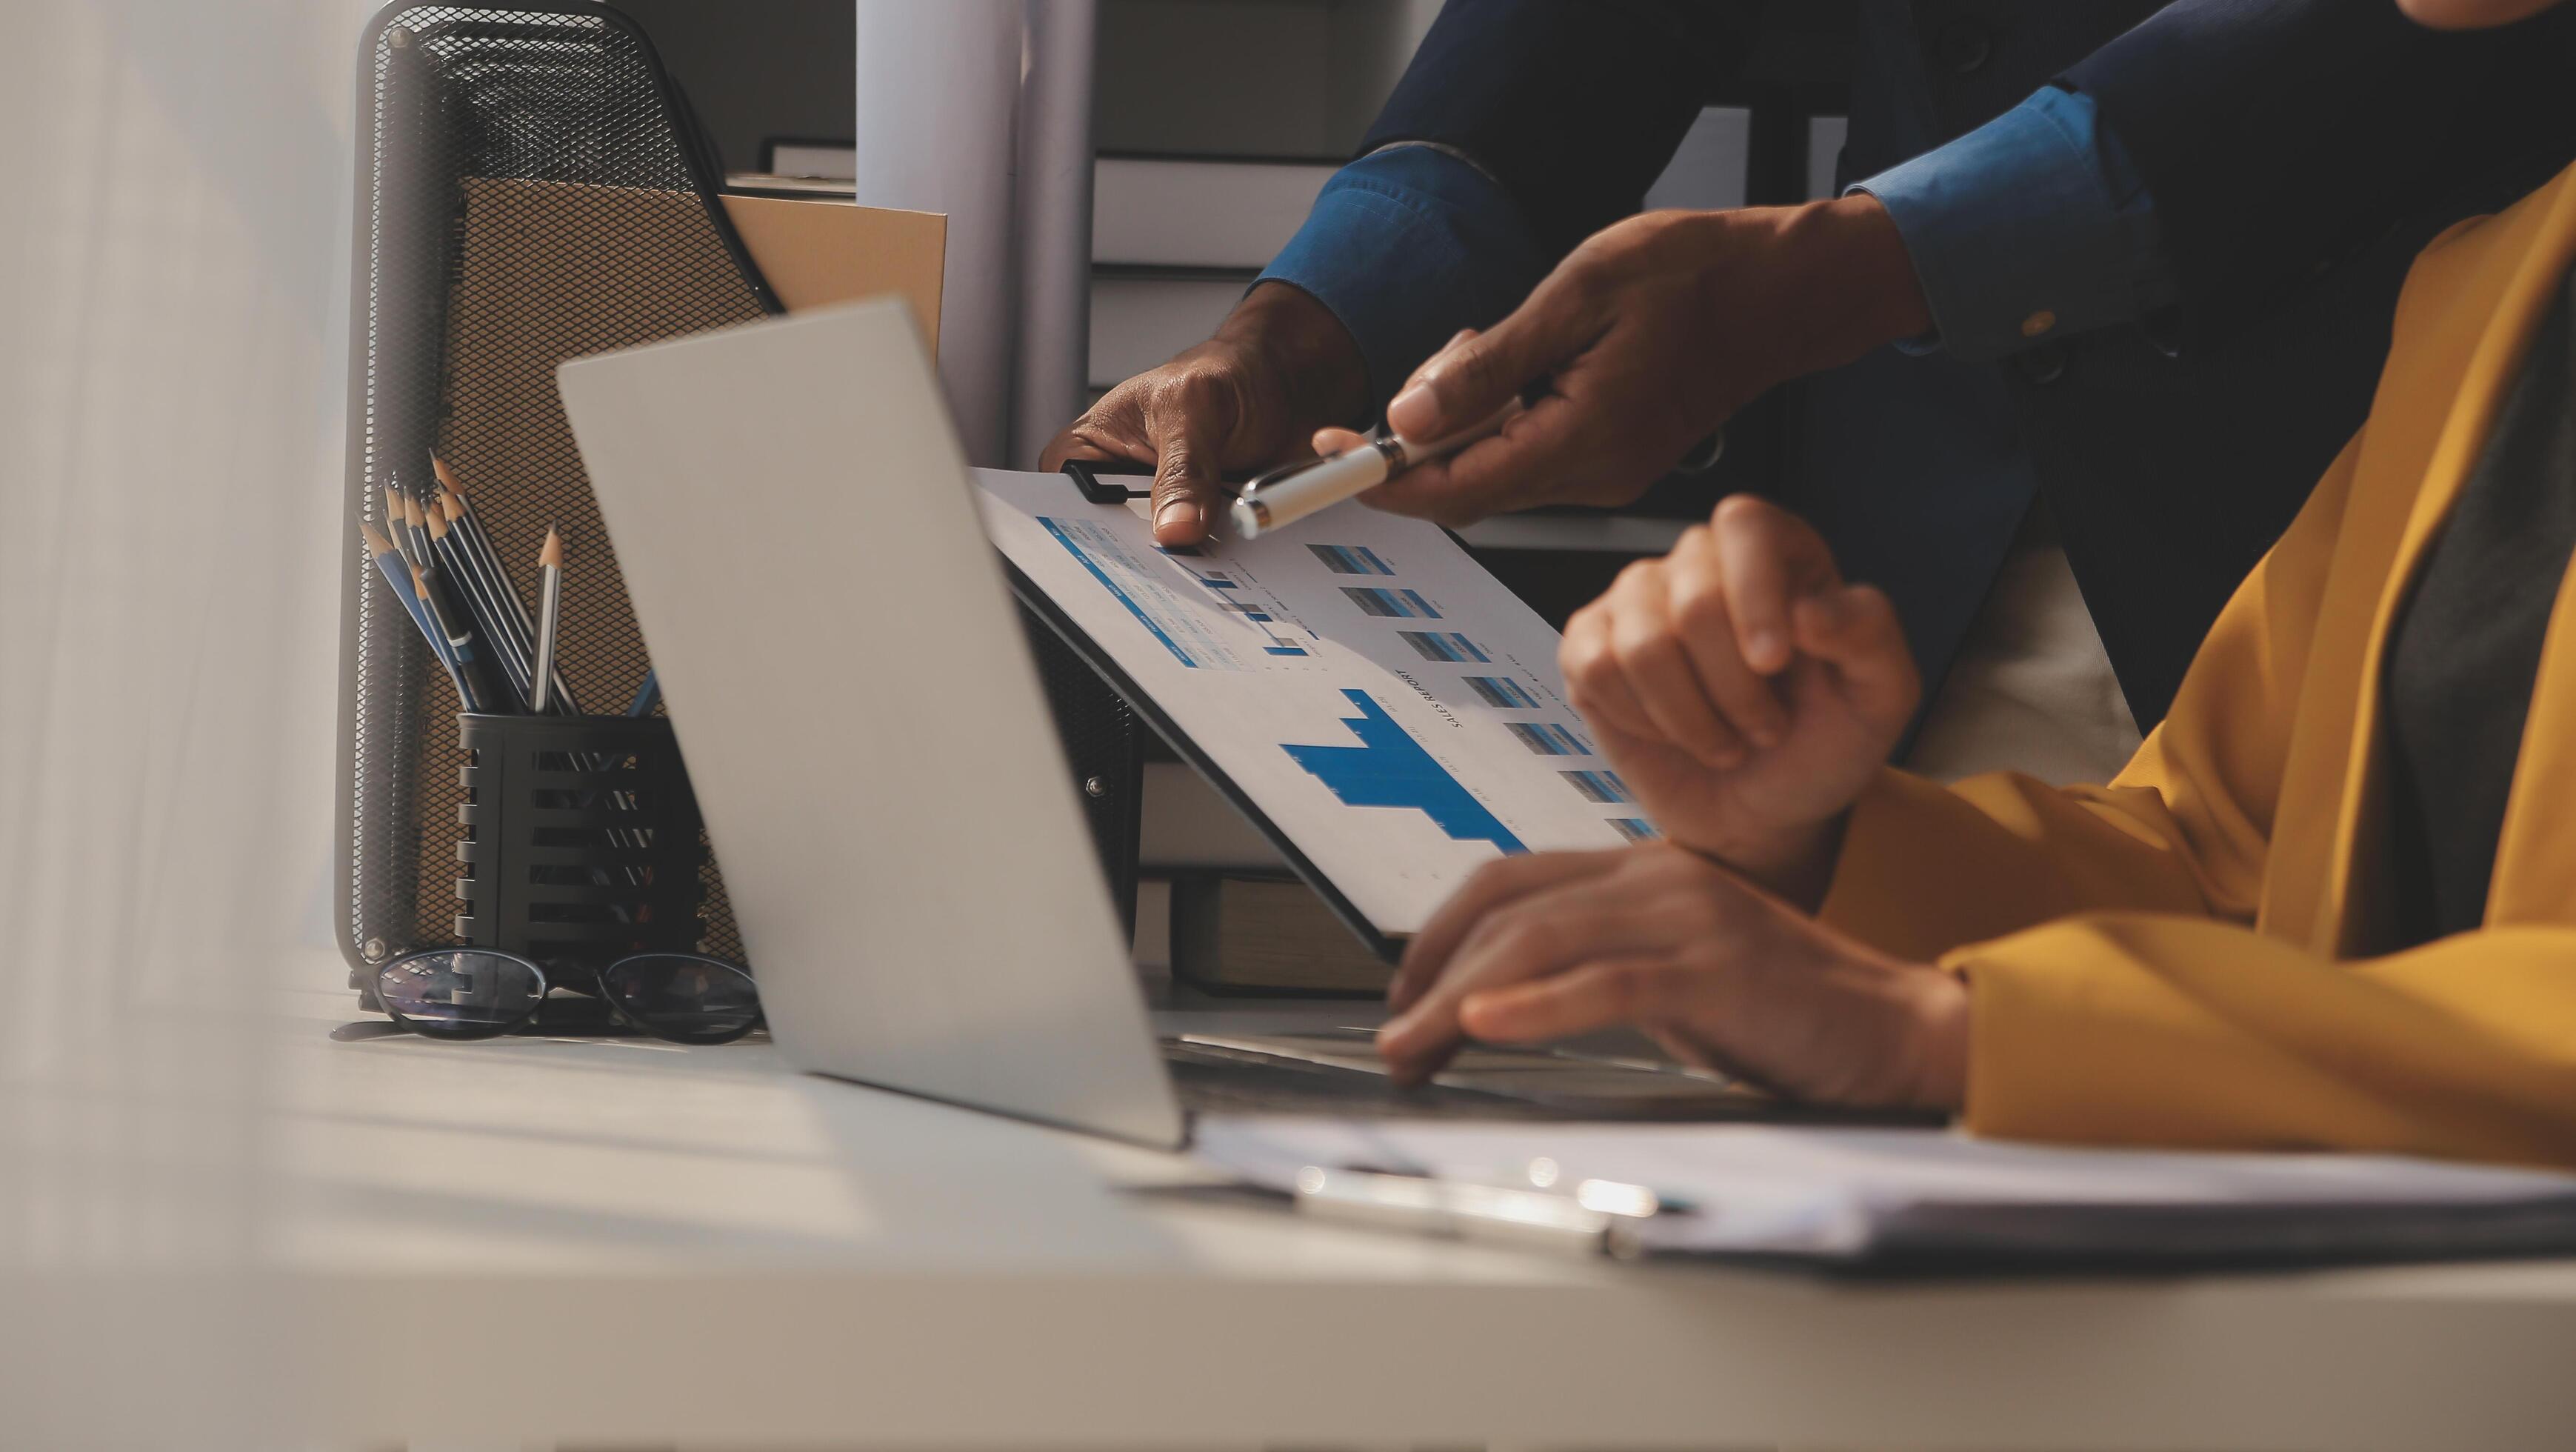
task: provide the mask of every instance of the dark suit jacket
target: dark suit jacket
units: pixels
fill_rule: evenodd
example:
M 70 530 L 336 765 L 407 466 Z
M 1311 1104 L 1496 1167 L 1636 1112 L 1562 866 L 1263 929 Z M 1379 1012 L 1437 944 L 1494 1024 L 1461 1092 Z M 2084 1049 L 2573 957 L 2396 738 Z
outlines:
M 2414 253 L 2443 226 L 2512 201 L 2576 154 L 2576 8 L 2496 32 L 2442 36 L 2411 25 L 2385 0 L 2182 0 L 2169 6 L 2101 0 L 1707 3 L 1684 0 L 1450 0 L 1363 146 L 1424 139 L 1459 147 L 1497 177 L 1552 255 L 1635 209 L 1704 101 L 1751 87 L 1847 81 L 1851 116 L 1838 181 L 1858 180 L 1975 128 L 2051 80 L 2089 93 L 2150 189 L 2181 300 L 2143 323 L 2045 343 L 1998 364 L 1883 351 L 1796 385 L 1784 477 L 1765 487 L 1819 523 L 1850 573 L 1891 591 L 1931 684 L 1938 682 L 2036 495 L 2044 499 L 2141 727 L 2159 721 L 2208 625 L 2364 415 L 2386 349 L 2396 292 Z

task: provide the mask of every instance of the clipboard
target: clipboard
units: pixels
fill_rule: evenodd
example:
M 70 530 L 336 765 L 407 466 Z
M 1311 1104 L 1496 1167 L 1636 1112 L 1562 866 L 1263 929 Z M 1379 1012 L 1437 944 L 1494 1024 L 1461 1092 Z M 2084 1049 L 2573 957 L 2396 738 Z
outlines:
M 1246 792 L 1119 664 L 1001 551 L 997 551 L 1014 597 L 1127 704 L 1128 708 L 1253 825 L 1281 856 L 1298 879 L 1322 898 L 1338 920 L 1356 936 L 1378 960 L 1392 966 L 1399 960 L 1410 936 L 1382 933 Z M 1088 504 L 1120 505 L 1151 492 L 1124 481 L 1150 478 L 1150 470 L 1136 462 L 1068 460 L 1061 471 Z M 1134 881 L 1136 862 L 1126 862 L 1126 880 Z

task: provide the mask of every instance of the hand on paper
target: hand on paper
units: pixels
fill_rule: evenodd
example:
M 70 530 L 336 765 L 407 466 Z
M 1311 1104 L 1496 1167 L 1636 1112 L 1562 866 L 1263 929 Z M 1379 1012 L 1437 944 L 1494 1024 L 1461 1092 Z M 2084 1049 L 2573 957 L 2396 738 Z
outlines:
M 1267 466 L 1296 454 L 1309 433 L 1323 423 L 1354 420 L 1367 405 L 1366 370 L 1356 342 L 1326 307 L 1295 287 L 1274 283 L 1254 287 L 1210 340 L 1114 388 L 1049 444 L 1040 461 L 1044 470 L 1057 471 L 1066 459 L 1125 459 L 1153 465 L 1152 506 L 1158 544 L 1192 545 L 1205 539 L 1227 496 L 1219 481 L 1223 473 Z
M 1496 1043 L 1538 1042 L 1624 1024 L 1641 1029 L 1678 1058 L 1808 1100 L 1861 1107 L 1957 1108 L 1963 1101 L 1969 1029 L 1967 987 L 1939 968 L 1895 960 L 1815 922 L 1717 864 L 1668 843 L 1601 852 L 1544 854 L 1495 860 L 1470 880 L 1413 939 L 1389 995 L 1396 1017 L 1379 1033 L 1378 1050 L 1399 1078 L 1417 1081 L 1434 1073 L 1467 1038 Z
M 1893 608 L 1879 590 L 1843 583 L 1824 541 L 1805 522 L 1756 497 L 1738 494 L 1720 503 L 1709 525 L 1688 530 L 1667 557 L 1633 563 L 1602 597 L 1570 618 L 1559 653 L 1570 695 L 1617 771 L 1667 838 L 1727 863 L 1793 902 L 1812 908 L 1828 877 L 1842 814 L 1878 769 L 1914 711 L 1920 683 Z
M 1809 205 L 1706 212 L 1659 211 L 1623 220 L 1584 240 L 1510 315 L 1481 334 L 1463 333 L 1419 368 L 1386 409 L 1387 425 L 1407 439 L 1429 441 L 1469 429 L 1535 386 L 1540 396 L 1498 433 L 1442 461 L 1423 464 L 1361 497 L 1378 507 L 1458 527 L 1495 514 L 1545 504 L 1617 505 L 1635 499 L 1745 403 L 1783 380 L 1850 360 L 1876 346 L 1925 332 L 1932 326 L 1909 255 L 1877 200 L 1858 195 Z M 1357 436 L 1331 429 L 1313 440 L 1319 454 L 1348 448 Z

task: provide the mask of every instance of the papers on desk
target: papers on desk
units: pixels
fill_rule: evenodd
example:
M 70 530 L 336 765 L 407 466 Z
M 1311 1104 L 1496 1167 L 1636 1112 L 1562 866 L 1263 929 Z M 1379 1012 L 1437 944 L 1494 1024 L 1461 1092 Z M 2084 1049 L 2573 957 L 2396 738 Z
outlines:
M 2312 1154 L 2197 1154 L 2056 1148 L 1977 1140 L 1946 1131 L 1763 1126 L 1539 1125 L 1208 1116 L 1195 1127 L 1196 1153 L 1261 1188 L 1295 1192 L 1301 1175 L 1352 1168 L 1475 1187 L 1544 1188 L 1569 1197 L 1588 1182 L 1607 1188 L 1592 1199 L 1615 1207 L 1638 1186 L 1670 1209 L 1623 1225 L 1622 1241 L 1640 1253 L 1781 1258 L 1836 1266 L 1918 1270 L 2004 1266 L 2127 1266 L 2443 1258 L 2576 1249 L 2576 1176 L 2372 1156 Z M 1420 1228 L 1470 1236 L 1479 1228 L 1450 1214 L 1423 1215 Z
M 1345 504 L 1248 543 L 1223 541 L 1185 555 L 1154 546 L 1145 502 L 1088 504 L 1065 476 L 976 470 L 987 530 L 1007 558 L 1134 684 L 1260 817 L 1382 935 L 1410 934 L 1477 866 L 1507 852 L 1614 847 L 1653 832 L 1567 702 L 1556 663 L 1558 635 L 1434 525 Z

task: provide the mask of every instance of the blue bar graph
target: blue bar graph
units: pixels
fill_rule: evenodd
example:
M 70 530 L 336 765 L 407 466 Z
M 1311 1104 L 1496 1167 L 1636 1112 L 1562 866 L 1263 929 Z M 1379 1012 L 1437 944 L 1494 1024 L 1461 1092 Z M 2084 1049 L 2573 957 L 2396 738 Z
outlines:
M 1506 677 L 1468 676 L 1465 681 L 1486 705 L 1504 709 L 1540 709 L 1541 704 L 1529 690 L 1517 679 Z
M 1463 635 L 1455 633 L 1433 633 L 1405 631 L 1399 635 L 1417 654 L 1428 660 L 1456 663 L 1490 663 L 1490 658 L 1480 647 Z
M 1341 693 L 1361 714 L 1342 720 L 1361 745 L 1284 745 L 1282 749 L 1349 806 L 1411 809 L 1424 813 L 1453 840 L 1485 840 L 1509 855 L 1528 851 L 1520 839 L 1363 690 L 1347 689 Z
M 1417 592 L 1410 590 L 1397 591 L 1379 587 L 1343 587 L 1342 593 L 1368 615 L 1384 618 L 1440 618 L 1438 612 Z
M 1393 575 L 1393 569 L 1367 548 L 1311 544 L 1306 547 L 1333 573 L 1347 575 L 1373 574 L 1378 575 Z
M 1633 801 L 1633 797 L 1624 783 L 1615 773 L 1606 771 L 1565 771 L 1560 773 L 1578 791 L 1588 799 L 1602 804 L 1625 804 Z

